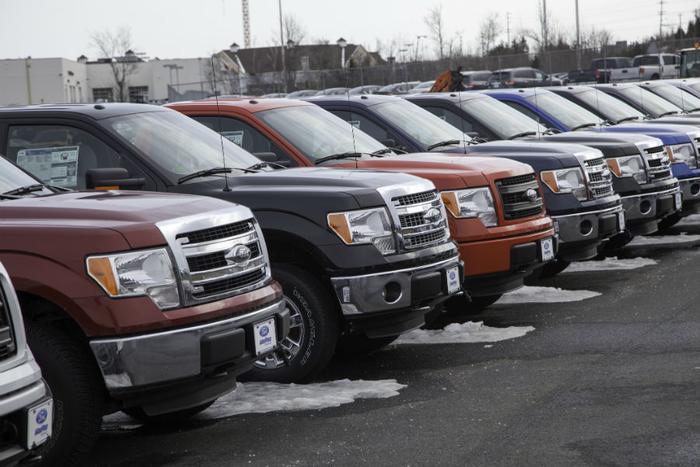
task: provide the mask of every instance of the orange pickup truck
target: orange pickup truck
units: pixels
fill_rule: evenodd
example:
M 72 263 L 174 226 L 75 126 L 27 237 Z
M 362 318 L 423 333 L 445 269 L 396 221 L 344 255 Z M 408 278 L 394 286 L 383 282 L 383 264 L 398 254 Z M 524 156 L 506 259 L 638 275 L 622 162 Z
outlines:
M 492 304 L 504 293 L 518 288 L 533 270 L 554 257 L 557 246 L 552 222 L 545 212 L 541 188 L 532 168 L 522 163 L 499 158 L 461 157 L 433 153 L 398 155 L 360 130 L 353 128 L 341 119 L 310 103 L 285 99 L 229 99 L 174 103 L 167 106 L 189 116 L 221 134 L 273 166 L 298 167 L 321 165 L 332 167 L 383 170 L 403 172 L 429 179 L 436 185 L 449 212 L 450 229 L 465 264 L 464 287 L 472 301 L 465 310 L 464 303 L 453 303 L 463 311 L 476 312 Z

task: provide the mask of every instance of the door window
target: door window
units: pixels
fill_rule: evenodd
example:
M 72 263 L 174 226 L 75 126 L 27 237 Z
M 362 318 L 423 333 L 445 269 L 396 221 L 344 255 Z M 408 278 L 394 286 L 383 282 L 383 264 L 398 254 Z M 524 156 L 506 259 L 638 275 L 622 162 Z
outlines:
M 128 170 L 130 177 L 142 177 L 148 179 L 143 172 L 102 141 L 82 129 L 61 125 L 23 125 L 10 127 L 5 157 L 46 183 L 72 189 L 86 189 L 85 175 L 89 169 L 104 168 L 124 168 Z

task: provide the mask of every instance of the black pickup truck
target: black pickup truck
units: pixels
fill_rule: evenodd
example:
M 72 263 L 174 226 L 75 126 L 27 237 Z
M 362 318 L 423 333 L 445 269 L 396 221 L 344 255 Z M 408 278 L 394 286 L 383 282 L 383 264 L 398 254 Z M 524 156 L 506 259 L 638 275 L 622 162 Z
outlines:
M 290 332 L 278 351 L 257 363 L 251 377 L 286 382 L 309 381 L 327 365 L 339 344 L 352 351 L 382 347 L 402 333 L 423 325 L 426 313 L 451 296 L 461 292 L 462 265 L 450 237 L 445 208 L 432 182 L 406 174 L 317 168 L 273 170 L 267 164 L 220 135 L 180 113 L 162 107 L 134 104 L 92 105 L 49 105 L 0 109 L 0 153 L 46 183 L 73 189 L 136 189 L 206 195 L 242 204 L 252 209 L 266 238 L 274 278 L 280 282 L 291 314 Z M 227 265 L 225 258 L 203 257 L 209 268 Z M 66 166 L 60 158 L 68 152 L 78 163 Z

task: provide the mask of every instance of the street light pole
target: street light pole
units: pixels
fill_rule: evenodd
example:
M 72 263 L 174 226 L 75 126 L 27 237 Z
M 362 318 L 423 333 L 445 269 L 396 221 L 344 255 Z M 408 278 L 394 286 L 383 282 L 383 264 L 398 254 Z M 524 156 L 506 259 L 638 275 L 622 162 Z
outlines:
M 280 47 L 282 66 L 282 76 L 284 87 L 284 93 L 288 92 L 286 73 L 285 50 L 284 46 L 283 21 L 282 8 L 282 4 L 281 0 L 278 0 L 279 17 L 280 39 Z
M 337 44 L 341 49 L 341 69 L 343 69 L 346 67 L 345 50 L 345 49 L 347 45 L 347 41 L 343 38 L 342 37 L 337 40 Z
M 581 70 L 582 63 L 581 48 L 580 26 L 579 9 L 579 1 L 575 0 L 576 25 L 576 37 L 577 59 L 577 69 Z

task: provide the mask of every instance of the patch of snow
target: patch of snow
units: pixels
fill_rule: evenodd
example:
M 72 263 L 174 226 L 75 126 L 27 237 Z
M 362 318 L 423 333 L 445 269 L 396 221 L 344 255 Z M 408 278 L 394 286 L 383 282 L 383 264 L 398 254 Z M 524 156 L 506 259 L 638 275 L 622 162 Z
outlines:
M 648 246 L 661 247 L 671 247 L 687 245 L 688 246 L 692 246 L 695 244 L 700 244 L 700 235 L 690 235 L 686 233 L 682 233 L 679 235 L 643 236 L 636 237 L 626 246 L 631 247 L 644 247 Z
M 683 218 L 674 226 L 676 227 L 689 226 L 700 226 L 700 214 L 694 214 Z
M 394 345 L 411 344 L 452 344 L 467 343 L 494 342 L 521 337 L 535 329 L 534 327 L 530 326 L 498 328 L 484 325 L 483 322 L 468 322 L 464 323 L 453 323 L 440 330 L 428 330 L 418 329 L 405 334 L 400 337 L 395 341 Z
M 387 398 L 399 395 L 399 391 L 407 386 L 393 379 L 379 380 L 355 380 L 343 379 L 334 381 L 306 384 L 284 384 L 269 382 L 255 382 L 239 383 L 234 391 L 220 398 L 209 408 L 196 417 L 207 419 L 219 419 L 247 413 L 263 413 L 285 411 L 317 410 L 351 403 L 358 399 Z M 134 420 L 119 411 L 102 419 L 108 424 L 117 424 L 123 429 L 133 428 Z
M 503 295 L 496 303 L 496 305 L 518 304 L 529 303 L 560 303 L 581 301 L 602 295 L 597 292 L 585 290 L 565 290 L 560 288 L 533 286 L 525 286 L 521 288 Z
M 616 257 L 612 257 L 599 261 L 592 261 L 572 262 L 564 271 L 564 273 L 580 272 L 601 271 L 631 270 L 653 265 L 657 264 L 657 261 L 647 258 L 640 257 L 628 259 L 620 259 Z

